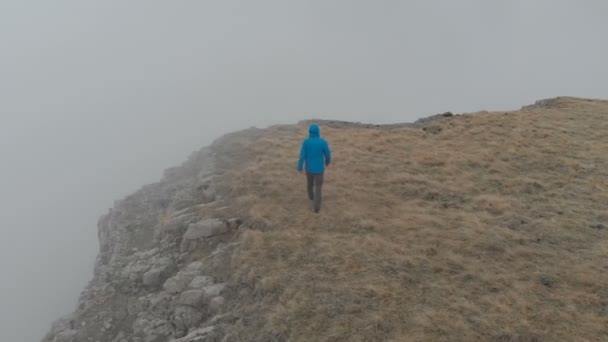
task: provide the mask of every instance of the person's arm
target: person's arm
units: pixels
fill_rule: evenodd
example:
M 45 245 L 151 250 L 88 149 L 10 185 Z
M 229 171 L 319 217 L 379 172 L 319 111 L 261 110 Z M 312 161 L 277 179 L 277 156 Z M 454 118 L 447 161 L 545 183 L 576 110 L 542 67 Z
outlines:
M 329 147 L 329 144 L 325 141 L 323 148 L 323 152 L 325 157 L 325 165 L 328 166 L 332 163 L 331 151 Z
M 304 165 L 306 158 L 306 143 L 305 141 L 302 145 L 300 153 L 300 156 L 297 167 L 297 171 L 302 172 L 304 167 Z

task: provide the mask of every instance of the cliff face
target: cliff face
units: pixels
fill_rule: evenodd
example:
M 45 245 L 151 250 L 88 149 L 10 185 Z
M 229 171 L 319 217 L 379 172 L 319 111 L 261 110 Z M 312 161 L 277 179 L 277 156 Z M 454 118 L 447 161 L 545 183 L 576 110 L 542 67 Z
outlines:
M 240 145 L 256 134 L 254 130 L 221 139 L 212 146 L 195 153 L 181 166 L 167 170 L 162 180 L 158 183 L 145 186 L 137 192 L 118 202 L 98 223 L 99 251 L 92 280 L 80 296 L 77 310 L 71 315 L 56 322 L 43 342 L 107 341 L 116 342 L 156 342 L 167 341 L 186 342 L 215 341 L 224 335 L 224 327 L 230 320 L 230 315 L 226 314 L 224 294 L 229 292 L 224 265 L 227 253 L 233 243 L 234 234 L 242 224 L 241 220 L 231 214 L 231 209 L 222 189 L 224 169 L 238 165 Z
M 293 170 L 301 139 L 307 135 L 307 123 L 230 134 L 192 156 L 184 165 L 168 170 L 161 182 L 146 187 L 118 203 L 99 223 L 100 251 L 93 280 L 83 292 L 76 313 L 57 322 L 43 342 L 172 342 L 303 341 L 608 341 L 608 101 L 559 98 L 540 101 L 519 111 L 462 115 L 443 114 L 412 124 L 383 126 L 324 121 L 320 124 L 334 151 L 334 162 L 326 172 L 323 209 L 318 216 L 310 211 L 303 178 Z

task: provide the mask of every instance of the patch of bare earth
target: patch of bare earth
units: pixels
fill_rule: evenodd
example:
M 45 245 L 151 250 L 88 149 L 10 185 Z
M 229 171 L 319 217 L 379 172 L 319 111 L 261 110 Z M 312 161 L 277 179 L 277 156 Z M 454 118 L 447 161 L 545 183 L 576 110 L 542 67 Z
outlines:
M 331 142 L 335 163 L 327 170 L 323 211 L 318 216 L 310 212 L 305 191 L 305 178 L 294 171 L 301 138 L 306 135 L 306 126 L 271 128 L 244 148 L 249 162 L 228 174 L 230 195 L 252 228 L 243 232 L 231 263 L 241 319 L 235 325 L 233 339 L 245 341 L 608 341 L 608 102 L 561 98 L 515 112 L 481 113 L 442 119 L 431 123 L 427 130 L 410 128 L 322 127 L 322 134 Z

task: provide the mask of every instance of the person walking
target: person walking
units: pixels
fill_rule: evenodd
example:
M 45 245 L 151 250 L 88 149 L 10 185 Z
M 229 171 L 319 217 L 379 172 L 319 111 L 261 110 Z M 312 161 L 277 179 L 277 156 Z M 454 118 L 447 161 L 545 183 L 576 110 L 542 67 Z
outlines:
M 320 135 L 320 127 L 316 124 L 312 124 L 309 129 L 309 138 L 303 141 L 301 149 L 299 161 L 297 167 L 298 172 L 302 173 L 305 168 L 307 179 L 307 189 L 309 200 L 311 201 L 314 212 L 317 213 L 321 210 L 322 196 L 322 190 L 324 179 L 325 168 L 330 165 L 332 160 L 329 145 Z

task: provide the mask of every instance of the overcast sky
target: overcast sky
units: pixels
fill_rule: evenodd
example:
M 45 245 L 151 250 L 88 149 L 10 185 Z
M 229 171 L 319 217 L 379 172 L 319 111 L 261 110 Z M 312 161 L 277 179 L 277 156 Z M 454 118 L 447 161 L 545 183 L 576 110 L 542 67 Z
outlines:
M 219 1 L 96 0 L 50 1 L 0 0 L 0 271 L 0 341 L 38 342 L 53 320 L 73 310 L 80 291 L 90 278 L 97 249 L 96 224 L 98 216 L 112 206 L 113 201 L 160 177 L 163 169 L 181 163 L 187 156 L 223 133 L 242 128 L 292 122 L 313 117 L 376 122 L 403 122 L 439 112 L 516 109 L 537 99 L 562 95 L 605 98 L 608 93 L 608 2 L 604 0 L 525 0 L 503 1 L 474 0 L 346 1 Z

